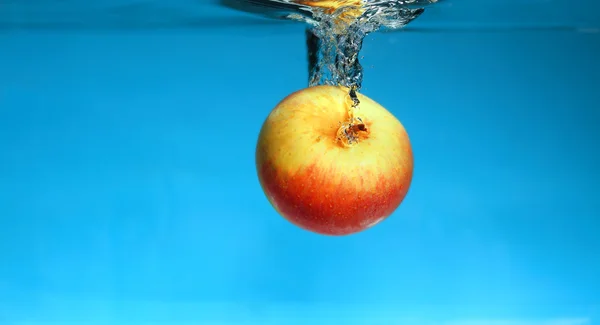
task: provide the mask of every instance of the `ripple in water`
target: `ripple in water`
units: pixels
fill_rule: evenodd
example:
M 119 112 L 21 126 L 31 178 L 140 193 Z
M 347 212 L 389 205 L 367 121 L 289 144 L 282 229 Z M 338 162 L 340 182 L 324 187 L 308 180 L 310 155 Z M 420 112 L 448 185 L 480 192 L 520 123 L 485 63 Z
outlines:
M 309 27 L 306 32 L 308 50 L 309 72 L 309 85 L 343 85 L 355 90 L 360 90 L 363 78 L 363 70 L 359 60 L 359 55 L 365 36 L 380 29 L 397 29 L 403 27 L 423 13 L 423 7 L 439 0 L 277 0 L 245 0 L 246 3 L 255 6 L 258 12 L 268 17 L 282 19 L 289 19 L 307 23 Z

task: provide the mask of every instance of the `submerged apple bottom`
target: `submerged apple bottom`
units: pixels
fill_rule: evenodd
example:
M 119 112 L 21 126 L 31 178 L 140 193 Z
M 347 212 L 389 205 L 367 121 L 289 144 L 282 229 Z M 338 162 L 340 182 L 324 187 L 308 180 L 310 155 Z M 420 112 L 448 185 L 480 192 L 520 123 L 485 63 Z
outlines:
M 360 94 L 362 116 L 365 120 L 371 134 L 349 148 L 336 141 L 336 131 L 348 116 L 347 90 L 340 87 L 318 86 L 305 89 L 288 96 L 270 114 L 261 130 L 256 153 L 257 171 L 261 185 L 269 201 L 280 214 L 295 225 L 313 232 L 328 235 L 346 235 L 356 233 L 371 227 L 389 216 L 400 205 L 407 193 L 412 177 L 412 153 L 406 132 L 398 120 L 376 103 Z M 302 130 L 304 125 L 317 125 L 313 131 Z M 318 128 L 326 131 L 319 135 Z M 315 136 L 320 140 L 312 140 Z
M 387 217 L 400 205 L 408 190 L 408 185 L 388 180 L 389 177 L 381 176 L 374 178 L 365 171 L 363 175 L 358 175 L 343 177 L 341 183 L 327 181 L 336 177 L 320 170 L 323 167 L 310 166 L 295 174 L 287 175 L 281 173 L 271 164 L 267 162 L 260 168 L 261 184 L 270 202 L 281 215 L 294 224 L 309 231 L 327 235 L 346 235 L 356 233 L 373 226 Z M 376 181 L 377 185 L 373 190 L 367 191 L 359 189 L 362 180 L 368 178 L 369 182 Z

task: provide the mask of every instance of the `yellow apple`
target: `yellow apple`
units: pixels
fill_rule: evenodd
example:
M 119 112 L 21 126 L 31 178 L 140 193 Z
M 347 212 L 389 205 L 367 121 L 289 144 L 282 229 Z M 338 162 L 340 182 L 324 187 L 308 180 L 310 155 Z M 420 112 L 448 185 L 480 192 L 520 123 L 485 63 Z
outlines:
M 295 0 L 296 3 L 316 8 L 321 8 L 326 14 L 331 15 L 337 12 L 337 15 L 334 20 L 335 24 L 333 32 L 336 34 L 340 34 L 346 32 L 346 27 L 353 22 L 363 14 L 365 10 L 364 5 L 364 0 Z M 342 11 L 336 12 L 342 8 Z
M 349 88 L 334 86 L 314 86 L 296 92 L 283 99 L 269 114 L 261 129 L 256 149 L 256 165 L 259 181 L 268 199 L 278 213 L 297 226 L 316 233 L 328 235 L 347 235 L 362 231 L 380 222 L 395 211 L 407 194 L 413 176 L 413 155 L 408 135 L 401 122 L 382 106 L 362 94 L 356 94 L 360 104 L 355 104 L 351 97 Z

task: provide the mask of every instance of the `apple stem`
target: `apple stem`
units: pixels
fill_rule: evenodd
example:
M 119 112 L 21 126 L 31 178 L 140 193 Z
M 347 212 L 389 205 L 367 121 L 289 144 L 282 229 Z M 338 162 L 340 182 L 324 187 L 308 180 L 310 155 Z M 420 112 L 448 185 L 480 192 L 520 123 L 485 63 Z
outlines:
M 349 95 L 353 103 L 352 107 L 355 108 L 360 104 L 360 100 L 358 98 L 357 94 L 357 90 L 358 86 L 356 85 L 352 85 L 351 89 L 350 87 Z
M 348 114 L 350 122 L 354 118 L 355 112 L 359 107 L 360 103 L 360 100 L 358 99 L 357 92 L 357 86 L 353 86 L 351 87 L 350 87 L 348 95 L 351 102 L 348 109 Z

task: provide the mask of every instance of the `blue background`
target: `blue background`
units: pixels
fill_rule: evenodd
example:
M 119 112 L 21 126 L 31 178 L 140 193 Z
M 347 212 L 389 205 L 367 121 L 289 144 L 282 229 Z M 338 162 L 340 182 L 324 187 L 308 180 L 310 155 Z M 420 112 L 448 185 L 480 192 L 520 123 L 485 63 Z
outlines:
M 415 157 L 415 175 L 409 196 L 392 217 L 364 233 L 346 237 L 323 237 L 295 228 L 272 210 L 260 188 L 254 168 L 254 146 L 262 121 L 281 98 L 307 84 L 303 26 L 282 24 L 275 26 L 209 28 L 193 30 L 129 30 L 3 31 L 0 37 L 0 324 L 485 324 L 529 324 L 578 325 L 600 323 L 599 154 L 600 124 L 600 35 L 597 30 L 477 33 L 381 33 L 368 36 L 363 50 L 365 71 L 363 93 L 384 105 L 402 121 L 412 138 Z

